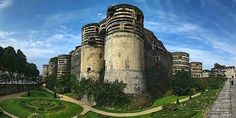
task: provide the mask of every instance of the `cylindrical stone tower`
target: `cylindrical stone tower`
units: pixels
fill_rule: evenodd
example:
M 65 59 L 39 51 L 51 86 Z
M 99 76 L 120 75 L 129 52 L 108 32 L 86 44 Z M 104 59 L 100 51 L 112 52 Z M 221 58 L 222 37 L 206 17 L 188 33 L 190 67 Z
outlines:
M 66 74 L 70 74 L 71 68 L 71 55 L 65 54 L 60 55 L 58 56 L 57 65 L 57 79 L 62 79 Z
M 191 62 L 191 76 L 193 77 L 202 78 L 202 63 L 200 62 Z
M 104 37 L 99 35 L 99 28 L 100 28 L 98 23 L 92 23 L 85 25 L 82 29 L 82 36 L 81 55 L 81 72 L 80 77 L 83 78 L 88 78 L 99 79 L 100 77 L 100 72 L 104 70 Z
M 105 80 L 112 81 L 118 80 L 123 82 L 127 84 L 127 86 L 124 91 L 125 93 L 132 94 L 139 94 L 145 91 L 146 85 L 145 87 L 144 66 L 144 42 L 143 19 L 144 17 L 142 11 L 138 8 L 134 6 L 126 4 L 120 4 L 108 7 L 106 26 L 106 32 L 107 34 L 105 40 Z
M 173 52 L 172 55 L 172 62 L 173 66 L 172 67 L 172 72 L 174 76 L 177 72 L 182 70 L 190 72 L 190 67 L 189 58 L 189 54 L 185 52 Z

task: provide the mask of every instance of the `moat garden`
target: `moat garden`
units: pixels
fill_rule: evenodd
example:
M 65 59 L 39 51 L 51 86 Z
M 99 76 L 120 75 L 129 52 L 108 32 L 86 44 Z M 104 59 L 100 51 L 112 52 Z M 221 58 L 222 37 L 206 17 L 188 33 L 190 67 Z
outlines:
M 77 99 L 77 94 L 73 93 L 67 93 L 59 95 L 56 98 L 54 93 L 46 90 L 42 87 L 37 88 L 29 92 L 25 92 L 21 96 L 15 97 L 0 101 L 0 107 L 4 110 L 6 114 L 9 113 L 12 115 L 22 118 L 67 118 L 72 117 L 77 118 L 75 117 L 82 118 L 113 118 L 117 115 L 112 115 L 108 113 L 120 114 L 119 118 L 120 117 L 125 116 L 123 117 L 148 118 L 202 118 L 206 116 L 206 114 L 212 106 L 214 102 L 219 94 L 225 82 L 225 79 L 213 79 L 207 83 L 207 88 L 199 92 L 195 92 L 194 94 L 181 96 L 172 95 L 164 97 L 154 100 L 152 104 L 148 106 L 127 111 L 129 110 L 122 108 L 110 108 L 98 105 L 92 108 L 88 107 L 86 112 L 82 113 L 85 107 L 75 103 L 76 102 L 69 102 L 64 100 L 63 96 L 71 97 Z M 136 101 L 131 100 L 128 105 L 132 106 Z M 0 115 L 4 118 L 8 118 L 8 115 L 2 115 L 2 111 Z M 131 117 L 126 115 L 132 113 Z M 124 107 L 128 107 L 125 104 Z M 156 108 L 160 108 L 157 111 Z

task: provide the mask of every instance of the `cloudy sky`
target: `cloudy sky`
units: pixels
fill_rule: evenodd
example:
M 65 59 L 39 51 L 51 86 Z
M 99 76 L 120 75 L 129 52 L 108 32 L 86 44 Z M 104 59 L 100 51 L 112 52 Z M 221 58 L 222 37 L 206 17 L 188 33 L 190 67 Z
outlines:
M 12 46 L 23 51 L 27 56 L 29 61 L 37 64 L 39 70 L 42 70 L 42 65 L 48 62 L 49 58 L 64 53 L 68 53 L 78 45 L 80 45 L 81 39 L 81 27 L 87 23 L 98 22 L 106 16 L 106 10 L 109 5 L 120 3 L 128 3 L 139 7 L 144 12 L 145 20 L 145 27 L 153 31 L 156 35 L 164 44 L 169 51 L 184 51 L 190 54 L 191 61 L 199 61 L 203 62 L 204 69 L 211 68 L 215 62 L 227 65 L 236 65 L 236 0 L 155 0 L 0 0 L 0 46 L 4 47 L 8 46 Z

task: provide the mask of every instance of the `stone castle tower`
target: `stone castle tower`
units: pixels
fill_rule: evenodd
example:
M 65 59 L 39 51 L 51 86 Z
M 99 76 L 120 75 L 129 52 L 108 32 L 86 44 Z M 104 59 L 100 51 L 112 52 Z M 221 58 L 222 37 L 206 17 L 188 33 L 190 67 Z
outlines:
M 87 78 L 102 79 L 112 82 L 116 80 L 121 81 L 127 84 L 127 86 L 124 91 L 125 93 L 132 94 L 141 94 L 147 90 L 145 89 L 153 88 L 157 84 L 151 84 L 154 79 L 156 82 L 156 73 L 160 70 L 165 70 L 164 78 L 169 78 L 171 75 L 171 67 L 172 63 L 171 58 L 171 53 L 166 50 L 164 46 L 155 36 L 152 32 L 144 28 L 143 24 L 144 20 L 144 16 L 141 10 L 133 5 L 123 4 L 117 4 L 119 5 L 109 6 L 107 13 L 107 17 L 99 23 L 93 23 L 83 26 L 82 31 L 81 57 L 80 78 Z M 161 65 L 163 68 L 158 69 L 156 68 Z
M 90 78 L 99 79 L 99 74 L 102 69 L 104 69 L 104 36 L 103 38 L 100 34 L 99 36 L 99 31 L 100 25 L 97 23 L 86 24 L 82 29 L 82 36 L 81 55 L 81 72 L 80 77 L 85 78 Z
M 108 7 L 107 18 L 107 22 L 106 31 L 107 31 L 105 47 L 105 78 L 103 79 L 110 81 L 121 80 L 125 83 L 127 83 L 127 88 L 125 88 L 125 93 L 137 93 L 141 92 L 145 90 L 144 79 L 144 45 L 143 22 L 143 14 L 141 10 L 134 6 L 123 4 Z

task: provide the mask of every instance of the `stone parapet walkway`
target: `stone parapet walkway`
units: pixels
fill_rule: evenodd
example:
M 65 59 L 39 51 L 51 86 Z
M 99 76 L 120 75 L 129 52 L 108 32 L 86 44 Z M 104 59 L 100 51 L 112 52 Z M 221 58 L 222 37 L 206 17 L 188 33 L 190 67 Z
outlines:
M 231 88 L 231 108 L 232 114 L 232 118 L 236 118 L 236 80 L 234 80 L 234 84 Z
M 227 80 L 225 84 L 225 85 L 220 93 L 220 94 L 217 99 L 214 103 L 213 106 L 209 112 L 208 111 L 207 118 L 232 118 L 231 111 L 231 90 L 229 80 Z

